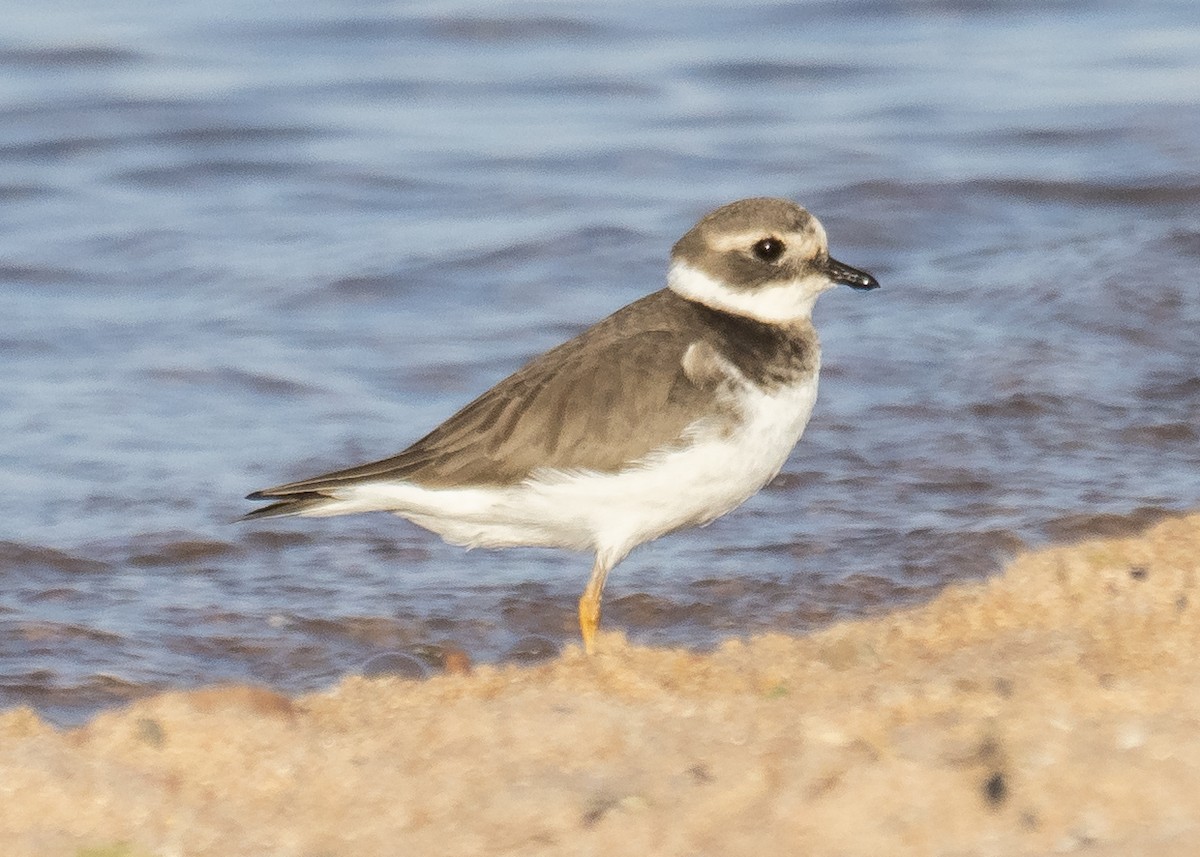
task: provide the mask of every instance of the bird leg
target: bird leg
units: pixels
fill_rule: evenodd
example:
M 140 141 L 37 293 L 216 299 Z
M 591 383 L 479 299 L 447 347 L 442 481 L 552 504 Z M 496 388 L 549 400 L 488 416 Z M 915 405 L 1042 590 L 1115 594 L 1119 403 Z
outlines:
M 595 654 L 595 639 L 601 616 L 601 600 L 607 574 L 615 563 L 601 552 L 597 552 L 590 579 L 579 601 L 579 623 L 585 652 L 588 656 Z

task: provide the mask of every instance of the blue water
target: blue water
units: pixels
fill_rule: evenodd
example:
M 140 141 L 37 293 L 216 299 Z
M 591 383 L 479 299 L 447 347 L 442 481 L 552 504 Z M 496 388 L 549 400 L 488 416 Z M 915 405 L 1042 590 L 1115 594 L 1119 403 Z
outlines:
M 590 558 L 551 551 L 462 552 L 391 516 L 237 524 L 247 491 L 396 452 L 526 360 L 661 284 L 669 245 L 709 208 L 740 197 L 777 194 L 801 201 L 825 222 L 836 257 L 877 274 L 883 290 L 827 294 L 816 311 L 825 351 L 821 398 L 806 435 L 779 479 L 739 511 L 705 529 L 673 535 L 636 552 L 610 577 L 604 624 L 647 642 L 700 646 L 763 629 L 802 632 L 837 618 L 925 599 L 948 581 L 985 576 L 1023 545 L 1123 530 L 1200 502 L 1200 23 L 1194 2 L 897 2 L 513 4 L 237 3 L 3 3 L 0 42 L 0 690 L 0 705 L 28 703 L 63 723 L 156 688 L 245 679 L 293 691 L 322 686 L 398 652 L 436 670 L 439 652 L 458 647 L 477 660 L 532 658 L 576 639 L 574 608 Z

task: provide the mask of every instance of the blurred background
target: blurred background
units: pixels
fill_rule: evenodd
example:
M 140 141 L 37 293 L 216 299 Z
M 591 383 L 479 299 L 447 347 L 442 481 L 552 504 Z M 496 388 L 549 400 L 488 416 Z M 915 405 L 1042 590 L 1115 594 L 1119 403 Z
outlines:
M 537 660 L 576 640 L 575 607 L 591 558 L 553 551 L 464 552 L 391 515 L 237 524 L 248 491 L 396 452 L 531 357 L 662 284 L 669 247 L 707 209 L 753 194 L 793 197 L 822 218 L 837 258 L 877 274 L 880 292 L 831 292 L 816 310 L 825 350 L 821 401 L 783 475 L 734 515 L 641 548 L 608 581 L 605 625 L 645 642 L 701 647 L 767 628 L 800 633 L 838 618 L 924 600 L 947 582 L 986 576 L 1024 545 L 1129 530 L 1200 502 L 1200 28 L 1194 0 L 723 3 L 693 2 L 532 3 L 210 2 L 190 6 L 142 1 L 1 3 L 0 60 L 0 705 L 30 704 L 62 724 L 150 690 L 235 679 L 302 691 L 354 672 L 430 673 L 452 649 L 479 661 Z

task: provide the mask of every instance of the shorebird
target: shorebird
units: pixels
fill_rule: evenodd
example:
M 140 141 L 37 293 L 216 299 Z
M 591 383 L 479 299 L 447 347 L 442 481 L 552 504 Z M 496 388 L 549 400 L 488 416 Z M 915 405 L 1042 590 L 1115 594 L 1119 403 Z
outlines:
M 285 515 L 324 516 L 387 510 L 464 547 L 548 546 L 595 552 L 591 576 L 579 601 L 579 623 L 585 652 L 594 654 L 605 578 L 634 547 L 681 528 L 703 525 L 741 505 L 778 474 L 807 424 L 817 395 L 821 348 L 810 317 L 819 294 L 841 283 L 862 291 L 879 287 L 874 276 L 830 257 L 824 227 L 802 207 L 785 199 L 757 198 L 732 202 L 707 214 L 672 247 L 666 287 L 620 309 L 576 337 L 535 358 L 400 453 L 384 459 L 252 493 L 247 499 L 276 501 L 245 516 L 246 520 Z

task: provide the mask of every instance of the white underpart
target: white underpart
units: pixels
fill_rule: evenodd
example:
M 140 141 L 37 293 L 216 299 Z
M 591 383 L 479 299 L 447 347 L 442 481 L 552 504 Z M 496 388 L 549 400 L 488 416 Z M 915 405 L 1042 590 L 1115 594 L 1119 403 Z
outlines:
M 782 324 L 811 319 L 813 308 L 820 294 L 836 285 L 827 275 L 814 273 L 792 280 L 748 290 L 735 289 L 678 259 L 670 267 L 667 280 L 669 288 L 681 296 L 713 308 L 770 323 Z
M 804 430 L 818 393 L 816 372 L 805 380 L 768 394 L 738 376 L 727 389 L 742 418 L 735 422 L 702 419 L 688 428 L 688 443 L 657 451 L 617 473 L 586 471 L 541 471 L 517 486 L 433 490 L 409 483 L 367 483 L 339 489 L 333 495 L 340 501 L 310 514 L 331 515 L 370 510 L 389 510 L 437 533 L 450 543 L 470 547 L 546 546 L 598 551 L 616 562 L 639 544 L 683 527 L 705 524 L 737 507 L 777 475 Z

